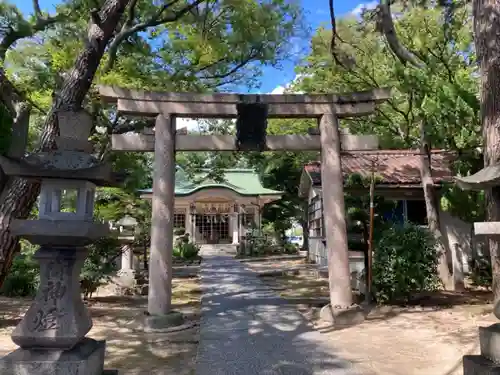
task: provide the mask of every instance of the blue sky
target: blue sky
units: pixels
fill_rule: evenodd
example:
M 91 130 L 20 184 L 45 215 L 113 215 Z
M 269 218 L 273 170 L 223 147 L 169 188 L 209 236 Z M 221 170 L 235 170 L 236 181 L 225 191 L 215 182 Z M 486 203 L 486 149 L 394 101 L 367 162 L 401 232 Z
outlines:
M 277 88 L 282 87 L 292 81 L 295 76 L 294 67 L 296 62 L 301 56 L 294 56 L 293 60 L 285 61 L 280 69 L 270 68 L 266 68 L 261 79 L 261 86 L 258 91 L 264 93 L 271 92 Z M 312 31 L 323 23 L 329 23 L 329 17 L 328 0 L 301 0 L 305 13 L 307 22 Z M 369 0 L 368 1 L 352 0 L 335 0 L 334 4 L 337 16 L 348 14 L 350 12 L 360 11 L 364 4 L 373 6 L 374 2 Z M 10 0 L 14 2 L 23 13 L 28 14 L 32 13 L 32 2 L 27 0 Z M 62 1 L 56 0 L 40 0 L 40 5 L 42 9 L 50 12 L 55 9 L 55 5 Z M 246 87 L 242 87 L 237 90 L 243 92 L 249 91 Z

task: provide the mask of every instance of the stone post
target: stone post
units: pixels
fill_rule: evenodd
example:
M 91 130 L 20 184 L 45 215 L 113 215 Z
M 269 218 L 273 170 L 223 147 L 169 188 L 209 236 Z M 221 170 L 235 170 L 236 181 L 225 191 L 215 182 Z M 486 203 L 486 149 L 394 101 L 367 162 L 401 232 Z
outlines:
M 192 230 L 191 215 L 190 208 L 189 205 L 186 209 L 185 207 L 185 221 L 184 219 L 185 225 L 185 232 L 190 235 L 189 236 L 189 237 L 192 242 Z
M 123 243 L 121 249 L 121 267 L 118 273 L 119 279 L 119 285 L 126 288 L 132 288 L 136 287 L 136 270 L 134 266 L 134 257 L 133 248 L 130 243 Z
M 321 165 L 323 209 L 328 257 L 330 300 L 333 307 L 338 306 L 342 308 L 350 307 L 353 303 L 350 278 L 344 199 L 343 178 L 340 153 L 341 149 L 338 121 L 334 114 L 326 114 L 321 117 L 319 123 L 321 146 Z
M 255 227 L 257 230 L 258 237 L 262 235 L 261 221 L 262 223 L 261 216 L 261 211 L 260 206 L 254 206 L 254 214 L 253 218 Z
M 244 205 L 240 205 L 240 207 L 238 211 L 237 222 L 239 235 L 240 239 L 244 236 L 246 236 L 246 232 L 244 223 L 245 207 Z
M 119 233 L 118 238 L 122 244 L 121 249 L 121 267 L 118 273 L 119 277 L 119 283 L 126 288 L 134 288 L 136 285 L 136 276 L 135 272 L 133 244 L 135 237 L 135 232 L 137 224 L 138 224 L 136 219 L 129 216 L 125 216 L 116 223 L 119 225 Z
M 151 318 L 145 321 L 149 329 L 155 329 L 164 324 L 169 324 L 168 315 L 171 311 L 172 273 L 174 203 L 175 197 L 174 187 L 175 181 L 175 119 L 171 116 L 159 115 L 156 120 L 155 129 L 155 155 L 153 181 L 152 212 L 151 245 L 150 251 L 149 270 L 148 313 Z
M 122 246 L 121 263 L 121 271 L 127 272 L 130 271 L 134 270 L 133 261 L 133 250 L 131 245 L 129 244 L 125 244 Z
M 238 219 L 238 214 L 234 212 L 230 214 L 230 225 L 232 236 L 232 244 L 238 244 L 239 242 L 239 238 Z

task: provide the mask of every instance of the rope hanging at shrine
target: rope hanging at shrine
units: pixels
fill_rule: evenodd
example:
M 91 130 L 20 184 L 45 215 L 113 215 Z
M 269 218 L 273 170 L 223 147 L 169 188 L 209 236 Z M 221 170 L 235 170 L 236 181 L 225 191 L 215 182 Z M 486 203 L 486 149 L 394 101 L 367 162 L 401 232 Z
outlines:
M 266 147 L 266 135 L 268 111 L 268 105 L 260 102 L 260 97 L 257 95 L 257 101 L 252 103 L 242 101 L 237 104 L 237 113 L 238 115 L 236 123 L 236 148 L 241 151 L 264 151 Z

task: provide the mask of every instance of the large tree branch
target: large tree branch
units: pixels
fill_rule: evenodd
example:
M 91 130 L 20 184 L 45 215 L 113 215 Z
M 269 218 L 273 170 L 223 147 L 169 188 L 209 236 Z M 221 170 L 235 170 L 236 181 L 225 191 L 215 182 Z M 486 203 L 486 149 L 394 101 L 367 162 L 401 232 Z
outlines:
M 19 158 L 24 155 L 26 148 L 28 135 L 29 119 L 31 111 L 31 106 L 26 103 L 18 103 L 15 108 L 14 120 L 12 126 L 12 137 L 9 148 L 6 155 L 13 158 Z M 7 183 L 9 177 L 4 174 L 2 168 L 0 168 L 0 192 L 3 190 Z
M 248 55 L 242 58 L 241 61 L 228 71 L 224 73 L 215 74 L 207 76 L 202 77 L 202 78 L 207 79 L 223 79 L 228 77 L 235 73 L 251 61 L 257 57 L 259 53 L 259 49 L 253 49 L 251 53 Z
M 390 0 L 381 0 L 381 1 L 378 7 L 378 25 L 377 25 L 384 35 L 390 48 L 399 60 L 404 64 L 410 63 L 412 65 L 419 68 L 423 68 L 424 66 L 421 61 L 418 60 L 416 56 L 405 47 L 403 45 L 399 40 L 396 32 L 390 8 Z
M 4 65 L 6 54 L 9 48 L 13 46 L 18 40 L 28 37 L 34 36 L 37 32 L 45 30 L 46 28 L 62 19 L 66 15 L 60 14 L 53 17 L 44 17 L 41 11 L 38 0 L 32 0 L 34 10 L 35 24 L 30 27 L 21 27 L 17 29 L 9 25 L 7 32 L 0 43 L 0 65 Z M 0 68 L 0 99 L 9 111 L 13 117 L 17 115 L 16 104 L 24 101 L 28 102 L 30 106 L 35 108 L 44 114 L 46 112 L 43 110 L 32 101 L 28 99 L 26 94 L 15 88 L 13 84 L 7 77 L 3 68 Z M 20 22 L 25 22 L 24 20 Z
M 128 17 L 122 28 L 110 44 L 108 52 L 109 56 L 105 69 L 106 72 L 110 71 L 113 67 L 116 61 L 118 49 L 121 43 L 131 36 L 138 32 L 144 31 L 148 28 L 171 22 L 175 22 L 200 4 L 208 0 L 197 0 L 181 9 L 170 13 L 167 12 L 171 7 L 181 0 L 172 0 L 164 5 L 152 16 L 148 19 L 134 25 L 132 17 L 136 14 L 134 9 L 137 2 L 133 2 L 130 7 Z
M 37 19 L 42 17 L 42 13 L 40 8 L 39 1 L 37 0 L 32 0 L 33 7 L 34 9 L 34 13 L 37 18 Z
M 45 17 L 41 12 L 38 0 L 33 0 L 35 23 L 29 27 L 15 28 L 11 26 L 8 27 L 8 32 L 4 36 L 0 45 L 0 60 L 2 63 L 5 59 L 6 54 L 9 48 L 19 40 L 25 38 L 34 36 L 38 32 L 43 31 L 52 25 L 68 16 L 65 14 L 58 14 L 54 16 L 49 16 Z M 25 20 L 20 22 L 26 22 Z

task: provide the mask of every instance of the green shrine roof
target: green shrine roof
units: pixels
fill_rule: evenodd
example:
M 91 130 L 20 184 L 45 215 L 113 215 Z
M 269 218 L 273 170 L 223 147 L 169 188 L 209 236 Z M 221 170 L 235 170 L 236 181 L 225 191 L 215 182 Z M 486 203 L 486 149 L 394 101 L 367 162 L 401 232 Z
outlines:
M 207 177 L 208 170 L 203 170 L 203 172 L 197 175 L 192 179 L 189 178 L 182 168 L 178 167 L 176 172 L 175 191 L 175 196 L 187 196 L 203 189 L 229 189 L 242 196 L 273 195 L 281 195 L 283 192 L 270 189 L 263 187 L 258 175 L 253 169 L 227 169 L 223 170 L 223 182 L 217 182 Z M 144 194 L 152 193 L 152 188 L 138 191 Z

